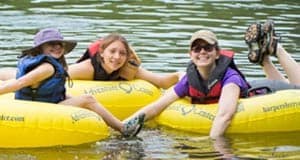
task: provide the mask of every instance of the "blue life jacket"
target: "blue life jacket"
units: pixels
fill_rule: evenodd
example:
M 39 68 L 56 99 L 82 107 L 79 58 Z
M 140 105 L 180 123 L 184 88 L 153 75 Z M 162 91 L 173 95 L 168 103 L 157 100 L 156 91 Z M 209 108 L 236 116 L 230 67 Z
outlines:
M 25 87 L 15 92 L 15 99 L 29 100 L 36 101 L 48 102 L 53 103 L 57 103 L 61 101 L 66 99 L 66 95 L 65 82 L 67 74 L 63 67 L 58 61 L 58 60 L 50 56 L 49 56 L 41 54 L 40 55 L 34 56 L 26 56 L 21 59 L 20 60 L 18 64 L 17 76 L 16 77 L 17 79 L 23 76 L 41 64 L 45 62 L 47 62 L 53 65 L 55 69 L 55 73 L 50 77 L 46 80 L 42 81 L 38 88 L 31 88 L 31 86 Z

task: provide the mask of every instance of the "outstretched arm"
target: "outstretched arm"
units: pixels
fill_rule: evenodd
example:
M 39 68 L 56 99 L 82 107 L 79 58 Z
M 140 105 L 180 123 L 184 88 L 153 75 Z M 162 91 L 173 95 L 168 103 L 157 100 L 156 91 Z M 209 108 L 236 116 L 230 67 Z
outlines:
M 16 91 L 24 87 L 30 86 L 37 85 L 42 81 L 46 79 L 52 75 L 53 73 L 54 75 L 54 68 L 51 64 L 47 63 L 44 63 L 42 64 L 18 79 L 14 79 L 4 82 L 0 86 L 0 94 L 2 94 Z
M 16 76 L 16 68 L 9 68 L 5 67 L 7 68 L 1 68 L 0 71 L 0 80 L 5 80 L 14 79 Z
M 166 89 L 170 87 L 179 81 L 180 77 L 181 77 L 181 73 L 179 72 L 170 73 L 162 75 L 157 74 L 147 70 L 140 67 L 138 70 L 136 77 L 150 82 L 158 87 Z
M 172 88 L 168 90 L 167 89 L 166 93 L 157 100 L 154 102 L 144 107 L 125 120 L 123 121 L 127 121 L 133 117 L 135 117 L 139 115 L 140 114 L 145 113 L 145 120 L 148 120 L 153 118 L 158 115 L 173 102 L 179 98 L 175 92 L 173 88 Z
M 94 70 L 91 63 L 91 59 L 86 59 L 88 60 L 81 61 L 81 62 L 70 65 L 69 65 L 68 69 L 68 73 L 71 78 L 71 79 L 86 80 L 93 80 L 94 76 Z
M 235 114 L 240 93 L 240 88 L 236 84 L 230 83 L 226 85 L 225 85 L 222 90 L 221 96 L 219 100 L 219 105 L 217 113 L 215 119 L 214 119 L 212 127 L 210 131 L 210 137 L 213 138 L 217 138 L 222 135 L 223 135 L 226 130 L 230 124 L 234 114 Z

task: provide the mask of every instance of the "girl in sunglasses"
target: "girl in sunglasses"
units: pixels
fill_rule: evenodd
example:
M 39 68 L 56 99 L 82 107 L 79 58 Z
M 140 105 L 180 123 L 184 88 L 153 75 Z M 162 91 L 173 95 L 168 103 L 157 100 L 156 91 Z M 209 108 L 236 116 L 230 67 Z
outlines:
M 159 114 L 169 105 L 177 99 L 187 96 L 191 98 L 191 103 L 196 104 L 218 103 L 219 105 L 217 114 L 213 122 L 213 125 L 210 132 L 210 137 L 215 138 L 221 136 L 229 125 L 234 114 L 236 112 L 238 99 L 241 97 L 246 97 L 249 86 L 244 77 L 234 64 L 233 59 L 233 52 L 220 50 L 220 49 L 216 35 L 212 32 L 207 30 L 201 30 L 194 33 L 191 38 L 190 43 L 189 55 L 191 59 L 186 71 L 186 75 L 175 85 L 173 89 L 168 90 L 161 98 L 136 112 L 132 117 L 136 117 L 128 121 L 134 125 L 142 127 L 144 121 L 152 118 Z

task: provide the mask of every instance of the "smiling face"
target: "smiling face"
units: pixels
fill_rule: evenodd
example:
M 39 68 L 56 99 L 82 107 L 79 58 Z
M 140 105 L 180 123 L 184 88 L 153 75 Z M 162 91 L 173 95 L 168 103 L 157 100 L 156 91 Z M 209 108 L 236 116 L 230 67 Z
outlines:
M 61 58 L 64 54 L 64 47 L 62 42 L 52 41 L 54 42 L 48 42 L 44 44 L 41 46 L 42 52 L 42 53 L 47 54 L 57 59 Z
M 102 65 L 108 74 L 121 68 L 125 63 L 127 59 L 128 55 L 126 48 L 126 46 L 120 40 L 116 40 L 108 45 L 100 54 L 101 58 L 103 62 Z
M 216 63 L 215 61 L 219 58 L 219 53 L 217 49 L 217 45 L 215 44 L 212 45 L 203 40 L 199 39 L 194 41 L 191 47 L 190 52 L 189 54 L 192 61 L 197 67 L 198 69 L 202 69 L 211 70 L 215 67 Z

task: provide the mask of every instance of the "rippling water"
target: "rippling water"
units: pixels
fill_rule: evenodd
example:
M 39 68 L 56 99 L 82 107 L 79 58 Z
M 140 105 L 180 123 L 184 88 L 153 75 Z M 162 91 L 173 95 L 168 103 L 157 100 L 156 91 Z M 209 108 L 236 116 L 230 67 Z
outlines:
M 276 30 L 282 37 L 281 42 L 296 60 L 300 61 L 299 47 L 300 43 L 300 3 L 296 0 L 283 1 L 277 0 L 247 0 L 243 1 L 233 0 L 207 0 L 203 1 L 167 0 L 128 1 L 118 0 L 109 1 L 89 0 L 25 0 L 21 1 L 3 0 L 0 4 L 0 67 L 15 67 L 18 54 L 21 50 L 32 46 L 33 35 L 38 29 L 48 27 L 55 27 L 61 30 L 66 39 L 73 39 L 78 41 L 78 45 L 72 53 L 67 55 L 68 63 L 74 63 L 79 56 L 84 52 L 88 44 L 98 38 L 113 32 L 118 32 L 125 36 L 138 53 L 143 62 L 143 67 L 158 73 L 163 73 L 175 71 L 184 71 L 189 58 L 187 54 L 189 38 L 196 30 L 207 28 L 213 30 L 219 38 L 221 47 L 235 51 L 237 64 L 249 79 L 265 76 L 258 65 L 249 64 L 246 56 L 248 51 L 243 39 L 244 33 L 248 25 L 257 21 L 264 21 L 272 18 L 276 24 Z M 133 159 L 143 158 L 148 159 L 199 159 L 204 158 L 215 159 L 220 157 L 220 153 L 214 148 L 213 142 L 203 135 L 195 135 L 162 129 L 161 130 L 147 129 L 140 134 L 140 140 L 135 139 L 126 141 L 113 137 L 103 142 L 75 147 L 64 147 L 41 149 L 19 150 L 0 150 L 0 159 Z M 298 134 L 232 136 L 226 141 L 225 150 L 237 158 L 268 159 L 300 159 L 300 140 Z

